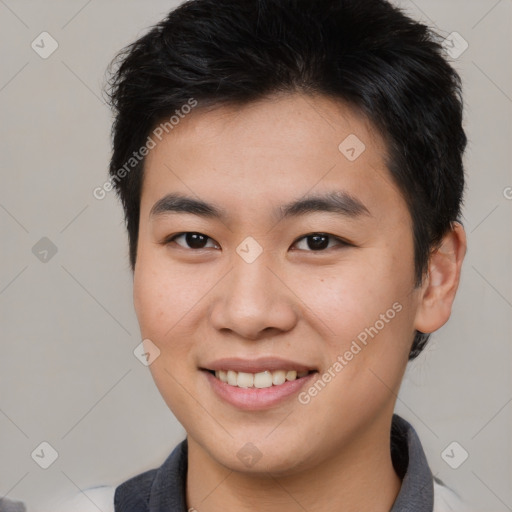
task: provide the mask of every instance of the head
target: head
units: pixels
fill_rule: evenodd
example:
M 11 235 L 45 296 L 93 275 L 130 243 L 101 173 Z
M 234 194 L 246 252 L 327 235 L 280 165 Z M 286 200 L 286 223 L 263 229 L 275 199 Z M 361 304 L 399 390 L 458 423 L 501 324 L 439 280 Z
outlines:
M 192 0 L 182 5 L 119 55 L 110 92 L 115 115 L 110 176 L 123 204 L 129 239 L 130 264 L 134 273 L 134 300 L 143 338 L 149 338 L 162 354 L 150 367 L 165 400 L 192 436 L 214 451 L 227 434 L 218 426 L 228 420 L 237 443 L 250 433 L 256 439 L 282 416 L 282 408 L 272 407 L 255 415 L 213 398 L 209 370 L 225 357 L 244 359 L 280 357 L 306 367 L 312 384 L 327 372 L 332 376 L 324 390 L 303 395 L 303 403 L 287 403 L 286 409 L 310 412 L 324 428 L 335 428 L 340 419 L 325 408 L 334 402 L 345 411 L 360 410 L 360 400 L 369 405 L 338 434 L 344 439 L 375 416 L 390 414 L 407 361 L 419 355 L 431 333 L 448 320 L 466 244 L 459 219 L 464 185 L 462 157 L 465 146 L 459 76 L 445 60 L 438 36 L 384 0 Z M 317 427 L 307 421 L 281 425 L 279 434 L 260 442 L 269 451 L 278 446 L 295 450 L 294 442 Z M 215 421 L 191 404 L 184 387 L 194 396 L 201 396 L 219 413 Z M 273 468 L 286 468 L 290 452 L 282 447 Z M 331 448 L 313 443 L 309 461 Z M 338 359 L 351 352 L 346 365 Z

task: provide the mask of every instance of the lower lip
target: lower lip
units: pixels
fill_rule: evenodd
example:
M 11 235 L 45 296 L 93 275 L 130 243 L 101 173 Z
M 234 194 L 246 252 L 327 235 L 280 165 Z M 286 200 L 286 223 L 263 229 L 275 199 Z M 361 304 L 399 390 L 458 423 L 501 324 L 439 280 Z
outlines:
M 221 381 L 208 371 L 202 370 L 206 376 L 215 393 L 223 400 L 240 409 L 247 410 L 260 410 L 269 408 L 278 404 L 289 397 L 298 393 L 301 388 L 311 381 L 311 380 L 318 372 L 314 372 L 304 377 L 291 381 L 287 381 L 281 385 L 264 388 L 241 388 L 227 384 Z

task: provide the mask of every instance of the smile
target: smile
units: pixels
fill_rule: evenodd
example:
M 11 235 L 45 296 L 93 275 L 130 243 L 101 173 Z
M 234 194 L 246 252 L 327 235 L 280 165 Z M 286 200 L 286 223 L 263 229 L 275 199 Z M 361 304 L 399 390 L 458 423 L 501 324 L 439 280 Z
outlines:
M 282 370 L 278 370 L 272 371 L 268 370 L 256 373 L 240 372 L 229 370 L 218 370 L 212 373 L 220 381 L 234 387 L 245 388 L 266 388 L 283 385 L 286 381 L 294 381 L 308 375 L 310 371 Z

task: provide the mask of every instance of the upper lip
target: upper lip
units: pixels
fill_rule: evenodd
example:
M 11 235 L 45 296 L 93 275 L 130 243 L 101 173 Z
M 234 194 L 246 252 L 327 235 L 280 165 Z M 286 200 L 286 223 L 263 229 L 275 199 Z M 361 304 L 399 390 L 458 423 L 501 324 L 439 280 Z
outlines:
M 203 369 L 216 371 L 221 370 L 227 371 L 230 370 L 240 372 L 253 373 L 257 373 L 265 371 L 290 370 L 296 370 L 297 372 L 312 371 L 317 371 L 313 367 L 297 362 L 274 357 L 266 357 L 264 358 L 251 359 L 231 358 L 224 358 L 216 360 L 203 366 Z

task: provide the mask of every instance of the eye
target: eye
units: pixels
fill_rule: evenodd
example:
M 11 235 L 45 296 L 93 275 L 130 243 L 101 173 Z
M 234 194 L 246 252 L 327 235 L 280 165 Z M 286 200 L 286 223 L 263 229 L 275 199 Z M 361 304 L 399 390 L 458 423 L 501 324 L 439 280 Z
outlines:
M 305 250 L 309 252 L 313 251 L 318 252 L 333 247 L 329 245 L 329 238 L 336 243 L 333 245 L 344 246 L 349 246 L 350 244 L 339 238 L 329 234 L 325 233 L 313 233 L 304 236 L 297 240 L 294 244 L 295 245 L 302 241 L 306 242 L 300 250 Z M 305 244 L 306 248 L 303 248 Z
M 308 252 L 320 252 L 335 246 L 350 246 L 351 244 L 333 235 L 325 233 L 312 233 L 299 238 L 293 245 L 295 246 L 302 242 L 304 246 L 298 250 L 304 250 Z M 182 232 L 165 239 L 162 243 L 166 245 L 174 242 L 179 246 L 185 249 L 189 249 L 198 250 L 208 248 L 219 248 L 218 244 L 208 236 L 198 232 Z M 208 246 L 209 239 L 213 244 Z M 179 238 L 183 240 L 181 243 L 178 243 Z M 331 245 L 329 241 L 335 242 Z
M 201 249 L 208 248 L 207 243 L 208 240 L 214 240 L 201 233 L 195 232 L 185 232 L 174 235 L 163 242 L 166 245 L 179 239 L 183 239 L 186 245 L 176 242 L 180 247 L 187 249 Z M 214 245 L 213 248 L 218 247 L 218 245 Z

